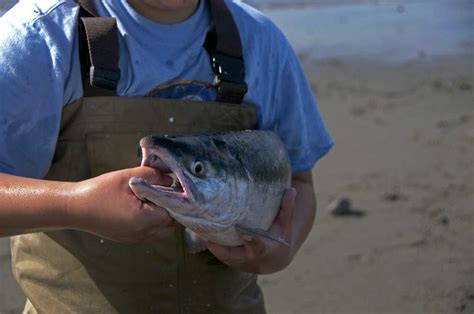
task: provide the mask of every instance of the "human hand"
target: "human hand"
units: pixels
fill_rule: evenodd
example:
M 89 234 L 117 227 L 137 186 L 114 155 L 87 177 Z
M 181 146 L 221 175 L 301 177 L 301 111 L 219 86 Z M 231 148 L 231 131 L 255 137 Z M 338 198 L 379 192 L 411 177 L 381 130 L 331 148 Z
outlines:
M 169 185 L 173 182 L 170 177 L 162 174 L 157 170 L 149 167 L 137 167 L 108 173 L 94 178 L 73 184 L 71 193 L 68 199 L 67 211 L 71 228 L 86 231 L 114 241 L 129 243 L 136 243 L 158 241 L 170 235 L 174 229 L 174 221 L 164 209 L 151 203 L 142 201 L 135 196 L 131 190 L 128 183 L 131 177 L 142 177 L 152 184 Z
M 239 246 L 223 246 L 212 242 L 208 242 L 207 246 L 210 252 L 225 264 L 242 271 L 263 274 L 276 272 L 283 269 L 290 263 L 293 256 L 292 239 L 291 240 L 293 215 L 295 206 L 296 189 L 290 188 L 285 191 L 278 214 L 269 230 L 270 232 L 279 236 L 286 240 L 290 245 L 286 246 L 270 240 L 250 234 L 242 233 L 242 238 L 246 243 Z

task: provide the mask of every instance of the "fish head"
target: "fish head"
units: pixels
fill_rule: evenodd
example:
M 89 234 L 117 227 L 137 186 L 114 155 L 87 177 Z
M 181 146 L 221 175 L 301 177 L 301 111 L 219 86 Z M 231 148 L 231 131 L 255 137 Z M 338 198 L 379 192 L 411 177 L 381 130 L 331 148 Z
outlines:
M 175 182 L 170 186 L 152 185 L 142 179 L 132 179 L 129 184 L 136 195 L 166 209 L 174 218 L 186 226 L 188 224 L 213 223 L 216 228 L 228 228 L 242 212 L 235 207 L 244 208 L 249 182 L 246 171 L 225 144 L 208 137 L 188 136 L 167 137 L 163 136 L 149 136 L 140 141 L 143 156 L 141 165 L 156 168 L 161 172 L 170 175 Z

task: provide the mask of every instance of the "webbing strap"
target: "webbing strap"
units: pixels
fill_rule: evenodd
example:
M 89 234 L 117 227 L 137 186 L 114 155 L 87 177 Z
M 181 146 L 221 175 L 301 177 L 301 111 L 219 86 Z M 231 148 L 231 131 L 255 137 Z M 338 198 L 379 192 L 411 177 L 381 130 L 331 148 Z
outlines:
M 247 91 L 247 85 L 240 84 L 231 82 L 221 81 L 220 82 L 217 89 L 218 96 L 216 101 L 226 103 L 233 104 L 241 104 L 245 95 Z
M 84 69 L 83 75 L 89 78 L 90 83 L 84 82 L 84 96 L 104 96 L 115 95 L 116 86 L 120 77 L 120 71 L 118 66 L 119 58 L 119 51 L 116 22 L 115 18 L 105 17 L 98 17 L 92 0 L 75 0 L 81 6 L 80 17 L 80 42 L 81 64 Z M 214 23 L 214 29 L 208 34 L 205 46 L 209 53 L 218 85 L 218 91 L 217 101 L 237 104 L 241 103 L 247 91 L 247 86 L 245 82 L 245 66 L 243 58 L 241 39 L 238 30 L 231 13 L 224 0 L 209 0 L 212 15 Z M 83 57 L 85 53 L 89 58 Z
M 116 22 L 115 18 L 109 17 L 83 17 L 81 20 L 85 28 L 87 43 L 89 50 L 90 63 L 91 63 L 89 75 L 91 85 L 111 90 L 115 90 L 120 76 L 118 65 L 119 58 L 118 53 L 118 42 Z
M 210 4 L 211 12 L 214 23 L 217 39 L 215 50 L 230 57 L 238 58 L 242 58 L 242 46 L 238 30 L 231 13 L 224 0 L 210 0 Z
M 92 1 L 88 0 L 76 0 L 76 1 L 80 6 L 82 9 L 86 11 L 89 15 L 90 16 L 97 17 L 98 15 L 94 5 Z
M 224 0 L 209 0 L 211 12 L 214 23 L 214 29 L 207 35 L 205 46 L 210 56 L 212 65 L 218 84 L 218 92 L 217 101 L 238 104 L 242 103 L 244 97 L 247 91 L 247 85 L 244 80 L 245 76 L 245 66 L 243 58 L 241 39 L 236 25 L 231 13 Z
M 115 18 L 109 17 L 98 17 L 93 4 L 91 0 L 77 0 L 81 7 L 79 15 L 79 41 L 84 93 L 84 97 L 97 96 L 109 96 L 116 95 L 116 87 L 120 77 L 120 71 L 118 66 L 119 60 L 118 31 Z

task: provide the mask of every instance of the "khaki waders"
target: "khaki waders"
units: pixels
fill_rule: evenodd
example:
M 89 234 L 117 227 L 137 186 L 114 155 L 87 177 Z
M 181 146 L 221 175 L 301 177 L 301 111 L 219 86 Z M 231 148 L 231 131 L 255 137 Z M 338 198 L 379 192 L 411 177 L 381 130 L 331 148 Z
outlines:
M 25 312 L 34 313 L 264 313 L 263 296 L 256 282 L 258 276 L 237 271 L 220 262 L 208 251 L 191 254 L 186 249 L 182 226 L 177 226 L 174 235 L 156 244 L 128 245 L 106 240 L 85 232 L 69 230 L 21 235 L 12 238 L 12 259 L 14 273 L 28 299 Z M 190 134 L 238 130 L 255 128 L 257 124 L 256 112 L 253 108 L 231 103 L 106 96 L 88 96 L 102 93 L 85 84 L 85 97 L 65 107 L 62 114 L 61 127 L 53 162 L 45 179 L 63 181 L 81 181 L 110 171 L 138 166 L 140 162 L 138 141 L 143 137 L 152 134 Z M 221 98 L 242 99 L 243 95 L 235 97 L 236 89 L 231 89 L 235 94 L 224 92 Z M 90 56 L 89 65 L 100 69 L 101 60 Z M 95 43 L 87 36 L 93 56 Z M 106 81 L 115 76 L 106 74 Z

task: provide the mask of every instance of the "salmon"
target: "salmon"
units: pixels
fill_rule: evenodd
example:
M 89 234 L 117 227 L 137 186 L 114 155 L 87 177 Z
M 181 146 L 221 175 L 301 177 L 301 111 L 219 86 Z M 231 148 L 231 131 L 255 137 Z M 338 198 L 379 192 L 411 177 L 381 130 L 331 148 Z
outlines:
M 231 246 L 242 245 L 241 233 L 249 233 L 288 245 L 284 239 L 267 231 L 278 213 L 284 192 L 291 185 L 291 168 L 287 153 L 278 135 L 274 131 L 254 130 L 203 135 L 181 136 L 149 136 L 141 139 L 142 161 L 140 165 L 157 168 L 160 172 L 170 175 L 174 180 L 171 186 L 152 185 L 142 178 L 132 177 L 129 182 L 130 188 L 139 199 L 150 202 L 163 208 L 179 223 L 186 228 L 186 241 L 190 250 L 196 252 L 206 249 L 206 242 L 211 241 L 222 245 Z

